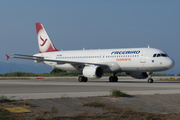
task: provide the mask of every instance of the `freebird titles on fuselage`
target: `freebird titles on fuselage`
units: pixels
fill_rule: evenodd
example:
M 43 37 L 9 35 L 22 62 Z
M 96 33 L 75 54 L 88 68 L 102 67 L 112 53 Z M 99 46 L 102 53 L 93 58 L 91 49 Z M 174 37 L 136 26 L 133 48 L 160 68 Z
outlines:
M 112 54 L 140 54 L 140 50 L 134 51 L 136 50 L 132 51 L 114 51 L 110 53 Z

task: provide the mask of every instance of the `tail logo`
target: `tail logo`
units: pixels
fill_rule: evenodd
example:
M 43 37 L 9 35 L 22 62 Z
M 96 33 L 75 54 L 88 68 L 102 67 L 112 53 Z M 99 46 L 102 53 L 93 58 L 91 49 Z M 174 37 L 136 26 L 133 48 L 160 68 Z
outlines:
M 40 53 L 51 52 L 58 51 L 54 46 L 51 41 L 42 24 L 40 23 L 36 23 L 37 36 L 38 40 L 39 51 Z
M 44 40 L 40 35 L 40 39 L 44 42 L 43 43 L 39 45 L 44 46 L 47 41 L 47 39 Z

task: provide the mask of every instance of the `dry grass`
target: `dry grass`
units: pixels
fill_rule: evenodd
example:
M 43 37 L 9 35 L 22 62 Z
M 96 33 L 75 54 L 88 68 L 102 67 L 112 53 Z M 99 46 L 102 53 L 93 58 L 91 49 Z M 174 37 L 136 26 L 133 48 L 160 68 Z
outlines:
M 91 107 L 95 107 L 98 109 L 102 109 L 106 111 L 102 114 L 94 113 L 96 114 L 89 114 L 88 111 L 86 111 L 79 113 L 74 114 L 70 116 L 62 116 L 58 117 L 57 114 L 57 109 L 52 107 L 51 110 L 49 112 L 44 110 L 38 109 L 33 105 L 24 101 L 18 101 L 16 102 L 10 102 L 4 103 L 0 105 L 4 107 L 9 105 L 10 106 L 14 105 L 17 106 L 25 106 L 31 108 L 35 112 L 26 114 L 27 113 L 22 113 L 14 114 L 1 109 L 0 112 L 0 120 L 11 120 L 11 119 L 8 118 L 13 118 L 12 120 L 16 120 L 16 118 L 19 120 L 23 120 L 29 118 L 32 120 L 93 120 L 119 120 L 117 119 L 126 120 L 180 120 L 180 114 L 170 113 L 172 114 L 166 114 L 150 113 L 140 112 L 136 110 L 130 108 L 126 108 L 122 109 L 118 108 L 114 105 L 112 104 L 108 104 L 101 102 L 95 101 L 87 103 L 85 103 L 81 106 L 87 107 L 85 106 Z M 52 113 L 52 116 L 50 118 L 50 112 Z
M 84 103 L 82 106 L 97 107 L 102 107 L 100 108 L 105 107 L 105 104 L 100 102 L 94 101 L 95 102 Z
M 94 101 L 95 102 L 91 102 L 83 104 L 83 106 L 95 107 L 98 108 L 106 110 L 107 112 L 101 115 L 99 114 L 94 114 L 94 115 L 86 113 L 80 114 L 75 114 L 68 118 L 71 119 L 78 118 L 80 117 L 82 119 L 84 115 L 85 120 L 88 115 L 89 119 L 108 120 L 115 120 L 119 119 L 124 120 L 180 120 L 180 114 L 164 114 L 150 113 L 140 112 L 136 110 L 130 108 L 126 108 L 122 109 L 118 108 L 113 105 L 109 104 L 105 104 L 100 102 Z
M 69 117 L 75 118 L 85 116 L 91 116 L 93 114 L 89 114 L 89 113 L 85 111 L 83 112 L 74 114 Z
M 40 115 L 44 116 L 49 113 L 49 111 L 43 110 L 39 108 L 35 109 L 35 111 Z
M 74 97 L 80 100 L 83 100 L 83 98 L 81 97 Z
M 51 119 L 55 117 L 58 113 L 58 111 L 56 107 L 52 106 L 51 111 L 50 109 L 49 114 Z
M 32 120 L 45 120 L 45 118 L 44 117 L 40 115 L 41 116 L 37 115 L 39 116 L 35 116 Z
M 16 102 L 12 102 L 9 104 L 17 106 L 22 106 L 30 108 L 35 108 L 35 105 L 32 104 L 27 102 L 28 101 L 20 101 Z

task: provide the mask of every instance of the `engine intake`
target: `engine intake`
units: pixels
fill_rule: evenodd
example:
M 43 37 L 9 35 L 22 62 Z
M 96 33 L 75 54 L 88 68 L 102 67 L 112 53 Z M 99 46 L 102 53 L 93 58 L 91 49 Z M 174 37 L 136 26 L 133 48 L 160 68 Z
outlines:
M 104 73 L 102 68 L 98 66 L 86 66 L 84 67 L 82 72 L 85 77 L 92 78 L 101 78 L 102 77 Z

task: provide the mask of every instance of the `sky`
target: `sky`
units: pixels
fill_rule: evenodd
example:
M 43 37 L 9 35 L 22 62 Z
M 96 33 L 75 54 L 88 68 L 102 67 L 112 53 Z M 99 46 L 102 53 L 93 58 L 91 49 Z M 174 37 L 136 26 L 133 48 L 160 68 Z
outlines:
M 176 62 L 175 67 L 165 72 L 169 74 L 176 74 L 180 73 L 180 53 L 179 55 L 180 47 L 180 14 L 179 16 L 180 8 L 180 0 L 151 0 L 147 1 L 141 0 L 31 0 L 27 1 L 23 0 L 0 0 L 0 38 L 1 36 L 0 53 L 1 58 L 0 62 L 9 63 L 17 63 L 30 64 L 34 61 L 13 59 L 6 61 L 6 54 L 10 55 L 15 53 L 22 54 L 32 55 L 39 52 L 36 32 L 35 23 L 41 22 L 45 28 L 52 42 L 58 50 L 68 50 L 93 49 L 130 48 L 147 47 L 148 45 L 153 48 L 157 48 L 166 52 Z

